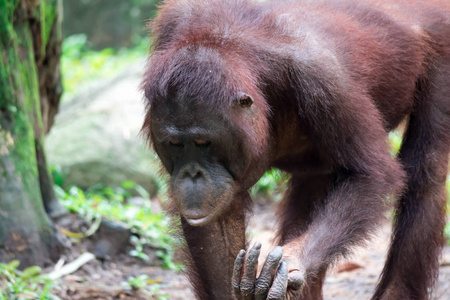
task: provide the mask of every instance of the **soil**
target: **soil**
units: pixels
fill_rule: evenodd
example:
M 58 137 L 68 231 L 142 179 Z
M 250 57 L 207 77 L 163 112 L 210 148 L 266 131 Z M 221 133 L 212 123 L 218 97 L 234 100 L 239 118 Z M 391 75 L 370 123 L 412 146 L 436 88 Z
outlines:
M 95 259 L 82 266 L 79 270 L 62 278 L 58 287 L 54 292 L 62 299 L 158 299 L 159 296 L 168 295 L 167 299 L 179 300 L 194 299 L 189 283 L 182 273 L 161 269 L 155 260 L 148 263 L 127 254 L 120 254 L 108 259 Z M 343 262 L 336 268 L 328 273 L 324 288 L 324 299 L 332 300 L 370 299 L 383 266 L 389 241 L 390 226 L 387 224 L 380 229 L 379 233 L 366 248 L 356 250 L 354 256 L 348 261 Z M 276 224 L 273 205 L 256 206 L 249 228 L 249 235 L 252 239 L 251 245 L 255 240 L 263 243 L 262 258 L 273 248 L 274 229 Z M 435 289 L 433 299 L 446 300 L 450 299 L 450 247 L 446 246 L 444 250 L 440 269 L 439 280 Z M 137 276 L 146 274 L 160 286 L 152 297 L 138 291 L 134 290 L 122 283 L 127 282 L 129 276 Z M 69 263 L 89 248 L 92 242 L 87 241 L 76 245 L 72 245 L 70 251 L 64 259 Z

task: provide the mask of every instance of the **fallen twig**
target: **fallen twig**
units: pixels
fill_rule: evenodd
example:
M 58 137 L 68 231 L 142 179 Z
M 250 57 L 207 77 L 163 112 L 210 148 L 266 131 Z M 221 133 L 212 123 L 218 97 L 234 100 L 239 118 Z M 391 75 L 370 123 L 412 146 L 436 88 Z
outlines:
M 63 266 L 62 267 L 51 272 L 47 275 L 47 278 L 54 280 L 58 279 L 64 276 L 72 273 L 78 270 L 78 269 L 89 261 L 95 258 L 95 257 L 92 253 L 86 252 L 81 255 L 75 260 L 74 261 Z

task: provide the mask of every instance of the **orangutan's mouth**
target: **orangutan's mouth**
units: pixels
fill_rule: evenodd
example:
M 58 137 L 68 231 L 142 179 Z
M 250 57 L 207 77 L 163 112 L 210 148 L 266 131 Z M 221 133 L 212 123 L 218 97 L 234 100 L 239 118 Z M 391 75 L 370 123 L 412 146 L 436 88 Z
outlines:
M 209 215 L 205 217 L 195 218 L 185 218 L 188 223 L 192 226 L 201 226 L 207 223 L 211 217 L 211 215 Z

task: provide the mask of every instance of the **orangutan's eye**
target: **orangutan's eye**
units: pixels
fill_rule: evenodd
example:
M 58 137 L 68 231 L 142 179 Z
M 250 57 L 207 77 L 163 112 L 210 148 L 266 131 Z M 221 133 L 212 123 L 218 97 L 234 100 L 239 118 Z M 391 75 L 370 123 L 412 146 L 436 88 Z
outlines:
M 240 97 L 239 102 L 240 106 L 244 108 L 246 108 L 250 107 L 253 103 L 254 102 L 251 96 L 247 95 L 248 94 L 244 94 Z
M 171 146 L 182 147 L 185 145 L 179 140 L 173 139 L 175 140 L 170 140 L 169 143 Z
M 211 141 L 209 141 L 202 139 L 195 139 L 194 142 L 196 146 L 201 147 L 208 147 L 211 143 Z

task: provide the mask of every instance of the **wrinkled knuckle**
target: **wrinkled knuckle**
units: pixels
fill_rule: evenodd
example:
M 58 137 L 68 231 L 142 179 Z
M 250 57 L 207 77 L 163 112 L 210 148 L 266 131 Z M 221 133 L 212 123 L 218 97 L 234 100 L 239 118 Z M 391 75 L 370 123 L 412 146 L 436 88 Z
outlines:
M 241 284 L 240 291 L 243 296 L 247 296 L 252 294 L 254 291 L 254 287 L 253 285 L 243 284 L 242 286 Z
M 237 258 L 236 259 L 234 263 L 235 266 L 242 266 L 244 261 L 244 259 L 239 257 Z
M 249 255 L 256 256 L 256 257 L 259 256 L 260 252 L 260 249 L 252 249 L 249 251 Z
M 280 257 L 269 255 L 266 260 L 269 263 L 274 264 L 278 262 L 279 258 Z
M 249 256 L 247 259 L 247 264 L 254 264 L 258 261 L 258 257 L 254 256 Z
M 267 299 L 270 300 L 278 300 L 283 299 L 282 295 L 284 294 L 281 293 L 272 293 L 271 295 L 270 293 Z
M 269 283 L 268 282 L 264 280 L 265 281 L 260 281 L 255 284 L 255 293 L 257 294 L 261 294 L 267 292 L 267 291 L 270 287 Z
M 269 293 L 268 298 L 269 299 L 280 299 L 280 297 L 284 294 L 285 290 L 280 287 L 272 287 L 272 288 Z

